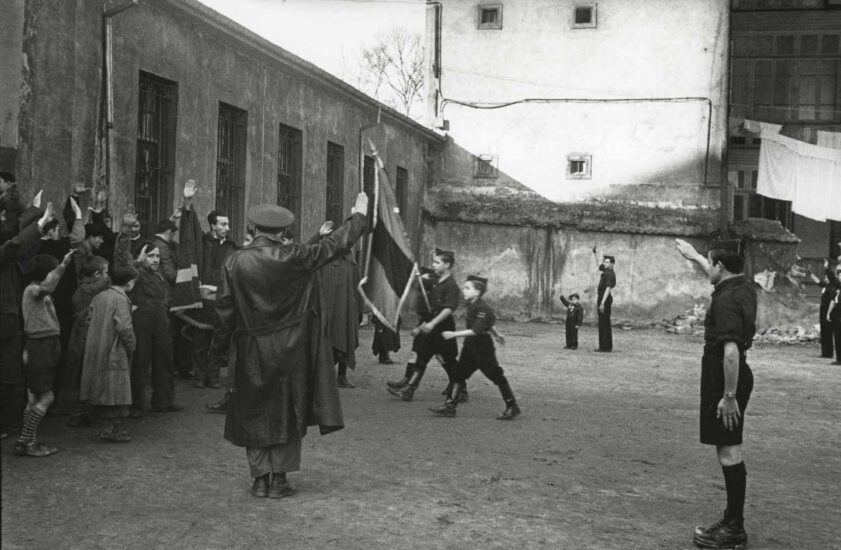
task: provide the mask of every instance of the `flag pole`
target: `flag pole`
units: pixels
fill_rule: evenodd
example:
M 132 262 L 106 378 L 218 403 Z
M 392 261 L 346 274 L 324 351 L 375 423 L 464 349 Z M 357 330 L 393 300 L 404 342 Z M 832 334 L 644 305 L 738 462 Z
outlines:
M 417 268 L 417 262 L 415 265 L 415 271 L 414 273 L 418 280 L 418 283 L 426 305 L 429 312 L 431 313 L 432 309 L 429 301 L 428 296 L 424 287 L 422 277 L 420 272 Z

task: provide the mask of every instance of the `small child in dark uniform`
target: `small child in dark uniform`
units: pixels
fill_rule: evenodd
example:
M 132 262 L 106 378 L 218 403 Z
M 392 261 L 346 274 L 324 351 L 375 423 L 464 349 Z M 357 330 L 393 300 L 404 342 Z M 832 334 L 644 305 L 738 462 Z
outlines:
M 484 302 L 482 298 L 487 288 L 487 279 L 470 275 L 462 288 L 462 294 L 467 303 L 466 330 L 455 332 L 446 330 L 441 336 L 448 341 L 460 337 L 465 338 L 454 374 L 454 383 L 444 405 L 429 409 L 439 416 L 452 417 L 456 416 L 457 396 L 466 381 L 476 370 L 480 370 L 490 381 L 497 385 L 506 405 L 506 409 L 496 417 L 500 420 L 511 420 L 521 414 L 512 390 L 497 360 L 492 335 L 495 318 L 495 314 L 492 308 Z
M 578 331 L 583 321 L 583 308 L 579 302 L 579 295 L 576 293 L 570 295 L 568 299 L 561 295 L 560 300 L 567 309 L 567 315 L 565 324 L 566 332 L 566 344 L 565 349 L 570 349 L 575 350 L 578 346 Z

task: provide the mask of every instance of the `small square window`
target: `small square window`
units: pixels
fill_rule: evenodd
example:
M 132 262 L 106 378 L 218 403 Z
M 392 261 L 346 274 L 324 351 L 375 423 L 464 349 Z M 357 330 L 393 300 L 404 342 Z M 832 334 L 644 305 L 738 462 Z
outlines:
M 488 4 L 480 4 L 478 7 L 478 29 L 502 29 L 502 4 L 496 4 L 490 5 Z
M 566 173 L 567 179 L 591 179 L 591 155 L 575 154 L 567 156 L 567 166 Z
M 498 176 L 498 156 L 496 155 L 483 154 L 475 157 L 474 166 L 474 178 L 481 179 L 496 179 Z
M 572 19 L 572 28 L 597 28 L 597 8 L 596 4 L 581 4 L 573 6 Z

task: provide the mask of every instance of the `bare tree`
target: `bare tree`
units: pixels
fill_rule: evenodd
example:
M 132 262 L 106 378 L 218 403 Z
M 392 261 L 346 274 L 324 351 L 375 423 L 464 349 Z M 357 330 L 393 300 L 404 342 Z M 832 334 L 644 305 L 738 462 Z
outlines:
M 362 90 L 382 102 L 411 117 L 420 107 L 424 82 L 424 52 L 420 34 L 412 33 L 401 27 L 397 27 L 386 33 L 378 34 L 373 44 L 363 49 L 360 58 L 360 70 L 359 85 Z

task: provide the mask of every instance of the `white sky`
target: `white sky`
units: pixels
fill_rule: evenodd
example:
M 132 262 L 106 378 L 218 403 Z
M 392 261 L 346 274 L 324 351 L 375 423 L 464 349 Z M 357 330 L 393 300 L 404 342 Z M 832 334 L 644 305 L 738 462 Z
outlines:
M 355 85 L 357 80 L 359 53 L 364 46 L 372 42 L 377 33 L 401 26 L 409 30 L 423 33 L 426 10 L 424 0 L 199 0 L 199 1 L 274 43 Z

